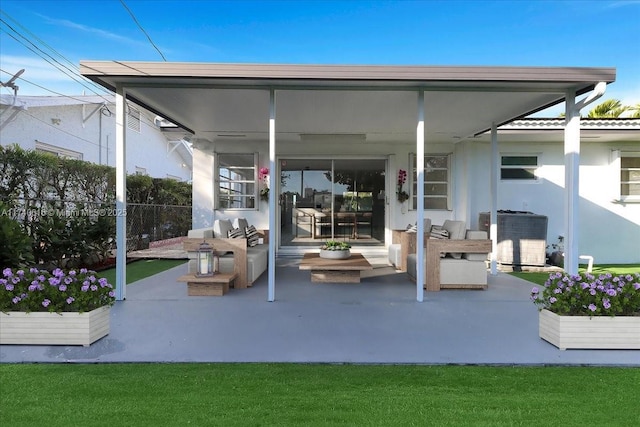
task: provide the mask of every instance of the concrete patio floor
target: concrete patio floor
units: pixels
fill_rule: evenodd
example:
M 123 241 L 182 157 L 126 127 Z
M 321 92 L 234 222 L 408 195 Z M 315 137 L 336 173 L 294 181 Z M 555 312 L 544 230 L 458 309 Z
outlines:
M 405 275 L 387 266 L 384 258 L 370 259 L 375 269 L 365 273 L 361 284 L 311 284 L 308 271 L 298 271 L 298 257 L 280 257 L 276 274 L 276 302 L 267 302 L 267 274 L 263 274 L 250 289 L 232 289 L 224 297 L 188 297 L 185 284 L 175 280 L 186 271 L 186 264 L 128 286 L 126 301 L 118 303 L 111 309 L 111 333 L 89 347 L 73 346 L 36 346 L 0 345 L 0 363 L 39 363 L 200 362 L 261 362 L 413 364 L 561 365 L 593 365 L 640 366 L 640 350 L 559 350 L 538 337 L 538 315 L 536 307 L 529 301 L 530 283 L 502 273 L 489 278 L 489 289 L 485 291 L 446 291 L 426 293 L 424 303 L 416 303 L 416 288 Z

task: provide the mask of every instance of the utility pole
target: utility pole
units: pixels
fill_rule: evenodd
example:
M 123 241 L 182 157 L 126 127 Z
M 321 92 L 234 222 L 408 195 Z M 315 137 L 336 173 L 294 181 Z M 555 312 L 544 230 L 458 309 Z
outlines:
M 15 83 L 15 82 L 19 77 L 23 72 L 24 74 L 25 69 L 21 69 L 9 80 L 6 83 L 0 82 L 1 87 L 7 87 L 13 89 L 14 93 L 14 97 L 18 95 L 17 94 L 19 88 Z

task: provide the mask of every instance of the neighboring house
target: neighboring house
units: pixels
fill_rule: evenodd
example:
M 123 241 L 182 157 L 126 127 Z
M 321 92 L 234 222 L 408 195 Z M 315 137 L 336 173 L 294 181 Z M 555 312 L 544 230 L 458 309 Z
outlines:
M 316 249 L 322 240 L 331 237 L 350 239 L 357 249 L 389 246 L 392 232 L 427 217 L 436 225 L 447 219 L 465 220 L 468 228 L 479 228 L 479 213 L 501 210 L 529 211 L 548 217 L 547 243 L 556 243 L 559 235 L 564 237 L 570 271 L 577 270 L 577 254 L 593 255 L 598 263 L 640 263 L 640 195 L 637 158 L 640 154 L 640 130 L 638 121 L 583 121 L 582 133 L 578 121 L 579 107 L 589 105 L 578 96 L 596 98 L 615 77 L 614 68 L 547 67 L 461 67 L 155 63 L 151 62 L 81 61 L 81 74 L 112 91 L 120 87 L 118 95 L 151 109 L 194 134 L 193 228 L 211 227 L 215 219 L 243 217 L 258 228 L 268 229 L 271 254 Z M 516 120 L 567 100 L 568 120 Z M 396 195 L 402 171 L 409 171 L 400 189 L 409 193 L 409 200 L 401 204 Z M 343 219 L 348 212 L 372 214 L 367 221 L 353 223 Z M 274 299 L 275 281 L 269 263 L 269 301 Z M 264 187 L 270 187 L 270 200 L 259 198 Z M 421 302 L 421 278 L 418 270 L 417 297 Z M 497 143 L 491 143 L 490 129 L 496 129 Z M 118 143 L 129 149 L 128 136 Z M 425 197 L 418 203 L 419 188 Z
M 115 147 L 116 135 L 115 105 L 113 96 L 24 96 L 1 95 L 0 100 L 0 126 L 1 144 L 5 146 L 16 144 L 24 149 L 35 150 L 109 166 L 116 166 Z M 127 125 L 130 141 L 126 155 L 127 174 L 143 174 L 158 178 L 170 178 L 182 181 L 190 181 L 192 168 L 192 150 L 189 143 L 184 139 L 185 133 L 172 132 L 175 128 L 154 114 L 132 103 L 128 103 Z

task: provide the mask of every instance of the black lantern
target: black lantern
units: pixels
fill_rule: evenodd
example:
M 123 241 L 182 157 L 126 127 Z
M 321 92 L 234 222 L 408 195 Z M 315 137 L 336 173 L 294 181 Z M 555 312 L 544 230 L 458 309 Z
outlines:
M 213 276 L 215 272 L 213 260 L 214 256 L 214 251 L 212 246 L 204 241 L 200 245 L 197 254 L 197 267 L 196 276 L 199 277 Z M 216 256 L 217 259 L 217 253 Z

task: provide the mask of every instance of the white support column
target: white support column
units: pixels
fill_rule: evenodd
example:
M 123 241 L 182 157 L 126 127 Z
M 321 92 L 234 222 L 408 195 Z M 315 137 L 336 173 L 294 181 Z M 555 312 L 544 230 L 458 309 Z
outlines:
M 272 303 L 275 299 L 276 239 L 276 202 L 279 180 L 276 176 L 276 164 L 275 160 L 276 156 L 275 123 L 276 114 L 275 97 L 275 92 L 272 88 L 270 91 L 269 110 L 269 180 L 271 187 L 269 194 L 269 244 L 268 267 L 268 301 Z
M 417 231 L 416 254 L 416 290 L 418 302 L 423 302 L 424 296 L 424 291 L 423 286 L 425 278 L 425 267 L 424 256 L 425 252 L 423 235 L 424 237 L 424 227 L 424 171 L 425 117 L 424 90 L 418 91 L 418 112 L 416 136 L 416 156 L 417 178 Z
M 116 300 L 122 300 L 126 299 L 126 244 L 127 240 L 126 231 L 126 177 L 127 173 L 126 168 L 126 92 L 121 84 L 116 84 L 116 207 L 116 284 Z
M 498 141 L 497 134 L 497 125 L 492 122 L 491 133 L 491 146 L 490 175 L 490 195 L 491 199 L 490 214 L 490 238 L 492 242 L 492 250 L 490 256 L 490 269 L 491 275 L 497 275 L 497 221 L 498 185 L 498 180 L 500 168 L 499 167 Z
M 564 219 L 565 232 L 564 259 L 564 270 L 569 274 L 574 275 L 578 273 L 578 220 L 579 188 L 580 142 L 580 110 L 576 108 L 575 91 L 567 91 L 566 98 L 564 141 L 565 173 L 565 184 Z

